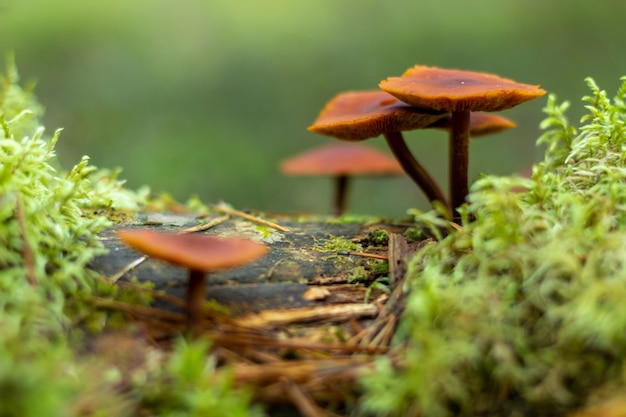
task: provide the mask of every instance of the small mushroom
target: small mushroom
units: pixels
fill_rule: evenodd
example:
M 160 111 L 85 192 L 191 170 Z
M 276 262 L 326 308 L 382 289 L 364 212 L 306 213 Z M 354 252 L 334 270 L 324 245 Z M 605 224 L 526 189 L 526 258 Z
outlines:
M 404 170 L 423 191 L 431 202 L 438 201 L 446 205 L 446 200 L 445 196 L 435 181 L 428 172 L 411 153 L 405 142 L 401 132 L 425 127 L 446 116 L 445 112 L 434 110 L 427 110 L 405 104 L 389 94 L 382 91 L 352 91 L 339 94 L 328 102 L 312 125 L 308 127 L 309 131 L 348 141 L 359 141 L 383 135 L 388 145 Z
M 470 124 L 470 113 L 478 111 L 494 112 L 512 108 L 524 102 L 545 95 L 546 91 L 535 85 L 523 84 L 491 74 L 477 72 L 422 66 L 417 65 L 409 69 L 400 77 L 390 77 L 379 84 L 380 88 L 396 97 L 409 105 L 441 111 L 451 112 L 451 144 L 449 152 L 450 166 L 450 185 L 451 203 L 453 210 L 464 204 L 468 191 L 468 156 Z
M 351 177 L 356 176 L 371 176 L 398 175 L 404 172 L 396 160 L 377 150 L 361 145 L 351 143 L 349 144 L 329 144 L 305 152 L 290 158 L 281 163 L 280 168 L 283 173 L 291 175 L 332 176 L 335 180 L 334 215 L 339 216 L 345 212 L 348 185 Z
M 117 231 L 118 237 L 128 245 L 148 256 L 179 266 L 188 268 L 187 304 L 186 308 L 188 329 L 192 336 L 196 337 L 201 333 L 204 311 L 206 274 L 210 272 L 237 267 L 255 260 L 265 255 L 269 249 L 263 244 L 249 240 L 236 238 L 224 239 L 205 235 L 193 234 L 179 234 L 159 232 L 148 230 L 135 230 L 125 229 Z

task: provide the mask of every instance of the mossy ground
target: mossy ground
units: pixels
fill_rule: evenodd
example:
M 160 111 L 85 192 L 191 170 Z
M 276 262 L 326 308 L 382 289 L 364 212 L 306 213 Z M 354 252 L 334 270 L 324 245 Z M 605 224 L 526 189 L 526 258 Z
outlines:
M 619 396 L 623 389 L 626 311 L 623 300 L 626 295 L 626 270 L 623 260 L 626 243 L 626 171 L 623 166 L 626 159 L 626 78 L 612 101 L 591 79 L 586 80 L 593 94 L 584 99 L 588 112 L 579 128 L 572 127 L 564 116 L 568 103 L 558 105 L 551 95 L 545 110 L 547 117 L 541 126 L 547 131 L 537 142 L 547 146 L 545 160 L 534 166 L 531 178 L 485 176 L 474 183 L 460 230 L 450 230 L 446 237 L 437 231 L 447 225 L 435 216 L 416 213 L 416 220 L 427 225 L 440 240 L 426 247 L 412 260 L 409 275 L 411 291 L 394 343 L 407 345 L 397 367 L 387 358 L 381 358 L 377 373 L 365 378 L 366 393 L 363 406 L 373 414 L 442 416 L 511 413 L 521 410 L 534 415 L 545 413 L 556 415 L 598 400 L 597 393 Z
M 584 100 L 588 112 L 576 129 L 565 118 L 566 107 L 551 96 L 546 107 L 545 134 L 537 141 L 547 147 L 545 159 L 533 167 L 532 178 L 482 176 L 474 185 L 459 228 L 453 228 L 436 213 L 411 212 L 422 231 L 409 234 L 418 240 L 424 230 L 437 241 L 421 247 L 411 261 L 402 287 L 393 288 L 388 300 L 402 300 L 401 316 L 387 355 L 367 344 L 338 358 L 310 344 L 301 350 L 284 342 L 284 335 L 300 330 L 287 329 L 276 339 L 261 331 L 231 334 L 231 342 L 278 346 L 281 353 L 258 369 L 259 385 L 278 367 L 294 380 L 313 376 L 341 381 L 333 390 L 361 414 L 435 416 L 516 413 L 559 415 L 623 393 L 626 351 L 626 265 L 623 254 L 626 247 L 626 79 L 612 100 L 589 79 L 591 95 Z M 132 218 L 134 212 L 149 205 L 147 189 L 135 193 L 124 188 L 117 172 L 95 169 L 85 157 L 68 173 L 59 168 L 53 150 L 61 131 L 47 137 L 39 121 L 42 109 L 30 90 L 19 87 L 16 68 L 10 63 L 0 85 L 0 274 L 0 414 L 25 416 L 148 415 L 261 415 L 249 391 L 239 389 L 241 382 L 253 380 L 248 367 L 236 368 L 231 372 L 216 372 L 225 359 L 209 349 L 209 343 L 168 340 L 167 349 L 146 344 L 143 330 L 129 328 L 129 316 L 113 306 L 147 307 L 155 293 L 138 283 L 123 285 L 112 284 L 86 266 L 104 250 L 97 237 L 116 220 Z M 326 252 L 363 250 L 386 243 L 384 233 L 376 231 L 362 242 L 318 238 L 318 249 Z M 262 392 L 266 399 L 299 387 L 279 382 Z M 350 340 L 343 329 L 333 327 L 318 340 Z M 355 325 L 361 341 L 378 337 Z M 330 391 L 300 383 L 312 393 L 328 395 Z M 371 323 L 389 330 L 384 317 L 381 313 Z M 379 313 L 373 304 L 363 304 L 362 314 Z M 360 281 L 373 270 L 353 270 Z M 339 397 L 324 397 L 320 401 L 336 405 Z M 153 206 L 173 207 L 162 199 Z M 268 238 L 271 230 L 254 229 Z

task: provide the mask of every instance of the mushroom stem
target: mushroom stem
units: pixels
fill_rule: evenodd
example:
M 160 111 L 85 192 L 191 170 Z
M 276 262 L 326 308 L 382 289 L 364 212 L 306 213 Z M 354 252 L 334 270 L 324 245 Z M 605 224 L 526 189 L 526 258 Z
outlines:
M 202 271 L 190 269 L 189 274 L 187 294 L 187 323 L 188 331 L 192 338 L 196 338 L 202 333 L 202 323 L 204 316 L 205 288 L 206 274 Z
M 453 211 L 452 215 L 455 216 L 454 211 L 464 203 L 469 192 L 468 181 L 469 155 L 470 119 L 470 111 L 456 111 L 451 113 L 451 126 L 449 144 L 449 171 L 450 191 L 451 207 Z
M 335 191 L 334 208 L 334 212 L 335 216 L 340 216 L 344 214 L 346 206 L 348 183 L 349 179 L 347 175 L 339 175 L 335 177 Z
M 439 201 L 447 207 L 446 199 L 442 191 L 435 181 L 427 171 L 416 159 L 412 154 L 405 142 L 402 133 L 398 131 L 394 131 L 383 134 L 389 147 L 404 170 L 422 190 L 425 194 L 430 202 Z

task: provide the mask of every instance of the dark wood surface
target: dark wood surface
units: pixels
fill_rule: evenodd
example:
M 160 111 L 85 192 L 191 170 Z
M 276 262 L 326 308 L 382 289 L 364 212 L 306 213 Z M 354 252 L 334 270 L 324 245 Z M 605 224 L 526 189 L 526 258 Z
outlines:
M 226 221 L 202 233 L 222 237 L 243 237 L 266 243 L 270 249 L 269 254 L 256 262 L 234 269 L 210 273 L 208 277 L 207 299 L 212 299 L 227 308 L 231 314 L 237 316 L 269 309 L 294 308 L 327 304 L 353 302 L 363 302 L 365 285 L 344 285 L 355 268 L 360 266 L 371 272 L 371 278 L 376 279 L 373 268 L 380 260 L 358 256 L 347 256 L 336 250 L 326 250 L 329 242 L 333 243 L 335 238 L 344 238 L 362 244 L 364 252 L 386 254 L 386 247 L 370 247 L 371 235 L 380 229 L 402 233 L 403 227 L 383 224 L 339 223 L 320 221 L 301 222 L 288 219 L 275 220 L 282 226 L 288 228 L 290 232 L 281 232 L 234 216 Z M 106 276 L 114 276 L 142 255 L 120 242 L 114 231 L 119 228 L 148 228 L 169 232 L 176 232 L 212 219 L 198 219 L 189 215 L 141 215 L 131 224 L 116 227 L 102 233 L 100 237 L 108 252 L 94 260 L 90 267 Z M 122 275 L 121 280 L 127 280 L 134 276 L 140 281 L 150 281 L 155 283 L 155 288 L 178 297 L 184 298 L 187 270 L 149 258 L 142 264 Z M 316 283 L 330 289 L 327 296 L 312 300 L 304 294 Z

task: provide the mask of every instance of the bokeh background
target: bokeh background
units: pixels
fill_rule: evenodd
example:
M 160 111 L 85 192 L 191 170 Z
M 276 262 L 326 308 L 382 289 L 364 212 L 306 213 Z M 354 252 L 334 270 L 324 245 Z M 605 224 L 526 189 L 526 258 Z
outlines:
M 121 167 L 131 189 L 146 184 L 155 192 L 166 191 L 182 201 L 195 194 L 208 203 L 224 200 L 239 208 L 330 213 L 331 181 L 324 178 L 291 178 L 282 176 L 277 167 L 281 160 L 309 148 L 334 141 L 305 130 L 329 98 L 344 90 L 375 89 L 379 81 L 418 64 L 485 71 L 542 87 L 573 105 L 568 115 L 575 124 L 582 114 L 581 96 L 589 92 L 582 79 L 590 75 L 612 96 L 626 70 L 626 2 L 592 2 L 581 0 L 521 1 L 482 0 L 394 1 L 372 0 L 241 0 L 237 1 L 163 0 L 0 0 L 0 54 L 13 50 L 23 82 L 37 81 L 36 94 L 47 110 L 43 121 L 51 133 L 56 127 L 65 127 L 57 148 L 62 164 L 69 169 L 85 153 L 97 167 Z M 520 127 L 498 135 L 474 140 L 471 147 L 471 178 L 481 173 L 507 174 L 520 172 L 542 157 L 542 149 L 535 146 L 546 97 L 502 113 L 517 122 Z M 428 205 L 408 178 L 355 180 L 350 197 L 350 212 L 402 217 L 410 206 L 427 209 Z M 442 184 L 446 184 L 446 135 L 433 130 L 405 134 L 412 150 Z M 383 138 L 368 140 L 369 145 L 386 150 Z

